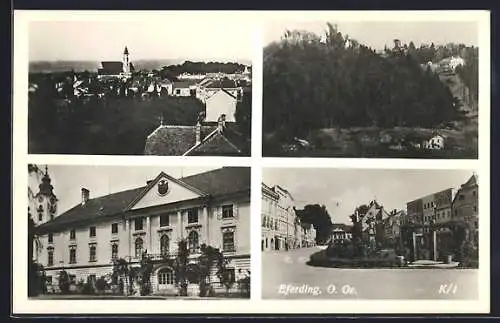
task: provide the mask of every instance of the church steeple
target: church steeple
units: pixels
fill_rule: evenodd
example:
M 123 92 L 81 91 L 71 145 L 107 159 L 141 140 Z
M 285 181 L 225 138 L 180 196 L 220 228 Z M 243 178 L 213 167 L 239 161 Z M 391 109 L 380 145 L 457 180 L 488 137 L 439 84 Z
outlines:
M 45 166 L 45 171 L 44 175 L 42 179 L 42 183 L 39 186 L 39 193 L 46 196 L 52 196 L 54 195 L 53 190 L 53 185 L 51 185 L 51 179 L 48 173 L 48 168 L 49 167 Z
M 128 48 L 126 45 L 123 54 L 123 62 L 122 60 L 123 68 L 123 72 L 126 74 L 130 73 L 130 68 L 129 53 Z

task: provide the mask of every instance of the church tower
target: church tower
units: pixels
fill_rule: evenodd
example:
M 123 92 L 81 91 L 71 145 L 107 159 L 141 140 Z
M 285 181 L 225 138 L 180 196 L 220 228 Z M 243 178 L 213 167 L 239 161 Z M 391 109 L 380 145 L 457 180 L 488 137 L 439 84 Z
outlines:
M 57 204 L 58 200 L 56 196 L 53 191 L 53 186 L 51 183 L 51 179 L 48 173 L 48 169 L 46 165 L 44 175 L 39 186 L 39 190 L 35 197 L 35 201 L 36 209 L 32 212 L 35 225 L 39 225 L 49 221 L 56 217 L 57 209 Z
M 126 45 L 124 50 L 123 57 L 123 72 L 124 74 L 128 74 L 130 73 L 130 69 L 129 52 L 127 47 Z

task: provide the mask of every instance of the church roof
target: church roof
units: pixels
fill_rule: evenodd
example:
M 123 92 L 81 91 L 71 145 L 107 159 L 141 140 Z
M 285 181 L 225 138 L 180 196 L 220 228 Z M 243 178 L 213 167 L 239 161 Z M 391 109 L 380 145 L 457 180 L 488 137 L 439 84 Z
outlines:
M 71 225 L 75 225 L 84 222 L 98 221 L 108 217 L 117 215 L 125 212 L 130 204 L 140 195 L 157 182 L 153 181 L 147 185 L 106 195 L 90 199 L 84 205 L 78 204 L 54 219 L 37 227 L 38 234 L 54 230 L 66 229 Z M 224 167 L 219 169 L 180 178 L 178 180 L 196 189 L 213 197 L 248 191 L 250 190 L 250 168 L 246 167 Z
M 99 69 L 99 74 L 104 75 L 117 75 L 123 72 L 123 63 L 119 61 L 104 61 L 102 62 L 101 63 L 102 67 L 103 68 Z

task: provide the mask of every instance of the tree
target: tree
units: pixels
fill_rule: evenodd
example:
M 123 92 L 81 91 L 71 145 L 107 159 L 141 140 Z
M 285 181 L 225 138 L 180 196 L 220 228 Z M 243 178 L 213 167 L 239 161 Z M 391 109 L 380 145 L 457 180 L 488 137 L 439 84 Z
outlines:
M 314 227 L 316 231 L 316 244 L 322 244 L 327 242 L 330 236 L 331 230 L 332 225 L 331 218 L 325 206 L 317 204 L 308 204 L 301 210 L 296 209 L 295 212 L 300 221 L 300 222 L 311 223 Z
M 187 296 L 187 290 L 188 282 L 187 278 L 188 266 L 188 261 L 189 251 L 187 246 L 187 242 L 185 239 L 181 239 L 178 243 L 178 253 L 173 265 L 174 269 L 175 278 L 175 282 L 179 290 L 179 296 Z
M 63 294 L 69 294 L 70 288 L 70 283 L 71 285 L 70 279 L 68 274 L 65 270 L 61 270 L 59 273 L 58 281 L 59 287 L 60 292 Z
M 251 123 L 252 117 L 251 119 L 252 111 L 252 92 L 243 93 L 242 100 L 237 103 L 235 114 L 235 119 L 239 129 L 246 138 L 251 138 Z
M 131 280 L 129 264 L 126 260 L 122 258 L 118 258 L 113 261 L 113 270 L 112 274 L 113 280 L 120 282 L 123 282 L 123 291 L 126 295 L 130 294 L 131 284 Z

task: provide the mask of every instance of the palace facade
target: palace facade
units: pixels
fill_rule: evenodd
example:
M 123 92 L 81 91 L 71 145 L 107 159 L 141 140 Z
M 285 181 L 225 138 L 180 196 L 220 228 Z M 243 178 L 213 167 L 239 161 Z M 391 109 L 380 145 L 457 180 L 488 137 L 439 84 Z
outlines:
M 200 246 L 204 244 L 220 249 L 228 260 L 228 267 L 235 282 L 250 270 L 250 168 L 242 167 L 224 167 L 218 169 L 186 177 L 175 178 L 162 171 L 155 179 L 146 181 L 144 186 L 94 198 L 88 189 L 82 188 L 81 202 L 67 211 L 36 227 L 36 233 L 41 246 L 34 254 L 34 258 L 44 266 L 48 283 L 57 290 L 59 273 L 63 270 L 67 272 L 73 282 L 93 280 L 102 276 L 109 277 L 113 270 L 113 260 L 121 258 L 127 260 L 131 266 L 138 266 L 143 254 L 147 254 L 155 260 L 151 281 L 154 294 L 177 294 L 173 269 L 161 261 L 165 255 L 175 257 L 178 246 L 177 242 L 183 239 L 187 240 L 190 261 L 195 262 L 200 255 Z M 214 288 L 221 288 L 215 273 L 209 279 Z

